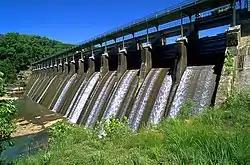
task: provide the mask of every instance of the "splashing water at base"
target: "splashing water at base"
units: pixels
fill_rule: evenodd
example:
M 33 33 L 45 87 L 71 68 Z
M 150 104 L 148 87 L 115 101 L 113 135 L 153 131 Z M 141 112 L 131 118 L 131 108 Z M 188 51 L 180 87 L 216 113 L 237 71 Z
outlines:
M 85 89 L 84 89 L 83 93 L 80 97 L 80 99 L 76 106 L 76 107 L 73 111 L 72 115 L 69 119 L 70 122 L 72 123 L 76 123 L 82 111 L 84 106 L 87 101 L 87 100 L 96 84 L 100 74 L 99 72 L 97 73 L 95 73 L 86 85 Z
M 114 79 L 115 73 L 112 73 L 112 74 L 105 83 L 95 102 L 95 104 L 88 117 L 87 121 L 85 125 L 85 127 L 89 127 L 93 126 L 94 123 L 97 119 L 101 109 L 105 102 L 107 97 L 107 95 L 109 95 L 108 89 L 111 87 L 109 86 L 113 84 L 112 81 L 116 80 Z
M 117 88 L 117 89 L 113 94 L 110 100 L 103 117 L 102 120 L 106 120 L 110 118 L 112 114 L 115 116 L 120 108 L 121 108 L 123 100 L 124 100 L 127 93 L 130 88 L 130 84 L 131 84 L 134 78 L 137 74 L 138 70 L 131 70 L 127 71 L 124 77 L 123 77 L 121 82 Z
M 77 99 L 77 98 L 79 95 L 81 91 L 81 90 L 85 84 L 86 82 L 86 80 L 84 80 L 81 84 L 80 86 L 77 90 L 77 91 L 74 96 L 71 102 L 70 103 L 70 104 L 65 115 L 63 116 L 66 117 L 71 116 L 71 113 L 70 113 L 73 106 Z
M 213 74 L 213 66 L 194 66 L 192 67 L 188 67 L 184 73 L 181 80 L 180 84 L 177 90 L 171 107 L 169 116 L 172 117 L 176 117 L 179 112 L 181 108 L 185 102 L 188 98 L 192 100 L 197 105 L 193 107 L 194 113 L 201 113 L 206 107 L 210 105 L 215 86 L 216 79 L 216 75 Z M 194 93 L 191 95 L 189 94 Z M 198 78 L 195 77 L 198 76 Z
M 141 121 L 142 116 L 144 111 L 145 111 L 146 107 L 146 105 L 149 100 L 150 95 L 153 89 L 153 87 L 155 83 L 158 78 L 161 71 L 161 69 L 157 69 L 154 73 L 152 79 L 150 79 L 150 81 L 149 85 L 144 88 L 140 89 L 143 90 L 145 92 L 144 96 L 142 95 L 143 97 L 142 102 L 135 102 L 135 103 L 132 108 L 132 110 L 133 108 L 135 112 L 136 108 L 138 110 L 137 115 L 137 117 L 136 115 L 134 121 L 132 121 L 131 125 L 133 129 L 137 129 L 138 128 Z
M 148 123 L 158 124 L 164 114 L 164 112 L 166 108 L 168 99 L 172 84 L 172 79 L 170 75 L 166 75 L 164 79 L 158 94 L 155 102 L 153 107 L 149 118 Z

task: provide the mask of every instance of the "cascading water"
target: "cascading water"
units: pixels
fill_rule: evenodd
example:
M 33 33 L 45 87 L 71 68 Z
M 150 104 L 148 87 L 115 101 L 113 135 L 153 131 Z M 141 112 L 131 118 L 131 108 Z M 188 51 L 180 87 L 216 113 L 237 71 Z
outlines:
M 136 99 L 135 103 L 133 104 L 132 111 L 135 112 L 137 111 L 138 112 L 133 114 L 135 115 L 129 117 L 130 124 L 133 129 L 137 129 L 141 121 L 142 116 L 144 111 L 146 107 L 146 105 L 149 99 L 151 92 L 153 89 L 155 83 L 157 79 L 158 78 L 161 71 L 161 69 L 153 69 L 149 72 L 153 72 L 153 75 L 151 79 L 146 79 L 142 86 L 142 88 L 140 89 L 138 97 Z
M 55 101 L 57 101 L 57 96 L 60 94 L 61 90 L 63 87 L 68 78 L 67 77 L 65 78 L 64 79 L 63 74 L 60 81 L 59 79 L 59 86 L 53 98 L 48 107 L 50 109 L 52 109 L 54 106 Z
M 193 98 L 195 99 L 193 100 L 199 100 L 199 104 L 198 105 L 194 107 L 196 113 L 202 113 L 206 107 L 210 105 L 215 86 L 216 76 L 212 73 L 214 72 L 213 67 L 207 67 L 202 70 L 201 71 L 198 83 L 197 84 L 196 90 Z
M 104 105 L 106 101 L 107 103 L 108 97 L 112 88 L 114 84 L 115 78 L 115 72 L 113 72 L 109 78 L 108 78 L 103 87 L 100 93 L 95 93 L 99 95 L 98 96 L 92 109 L 88 117 L 87 121 L 85 125 L 85 127 L 92 127 L 95 123 L 97 120 L 101 110 L 103 110 L 102 109 Z
M 60 105 L 62 101 L 62 100 L 65 96 L 65 95 L 69 89 L 69 88 L 74 81 L 77 75 L 78 74 L 73 74 L 73 75 L 69 80 L 62 91 L 59 97 L 52 110 L 52 111 L 57 112 L 58 108 Z
M 94 73 L 94 74 L 88 82 L 82 93 L 79 97 L 80 97 L 79 101 L 76 103 L 76 107 L 73 110 L 72 116 L 69 117 L 69 121 L 72 123 L 76 123 L 82 111 L 84 106 L 85 106 L 85 104 L 97 82 L 100 74 L 98 71 L 98 73 Z
M 138 71 L 139 70 L 129 70 L 125 72 L 125 74 L 112 95 L 110 100 L 104 113 L 102 120 L 106 120 L 110 118 L 112 114 L 115 116 L 116 116 L 119 110 L 120 109 L 128 91 L 130 88 L 130 86 L 135 76 L 137 75 Z
M 155 102 L 153 107 L 149 118 L 148 123 L 158 124 L 162 117 L 163 117 L 164 113 L 164 112 L 166 108 L 167 103 L 171 88 L 172 84 L 172 79 L 170 75 L 166 75 L 164 79 L 158 94 Z
M 74 112 L 72 111 L 71 110 L 73 106 L 74 106 L 77 101 L 78 103 L 77 99 L 79 98 L 79 95 L 82 90 L 82 89 L 86 83 L 86 79 L 84 79 L 84 80 L 81 84 L 74 96 L 71 102 L 70 103 L 70 104 L 65 115 L 64 116 L 64 117 L 68 117 L 72 115 L 71 114 Z
M 38 103 L 40 103 L 41 100 L 47 91 L 50 86 L 53 82 L 57 76 L 56 74 L 50 81 L 49 83 L 41 95 L 37 102 Z
M 66 115 L 67 113 L 67 111 L 71 103 L 71 102 L 75 96 L 82 83 L 84 82 L 85 78 L 85 74 L 78 73 L 76 78 L 75 79 L 75 80 L 71 85 L 67 93 L 62 102 L 59 107 L 57 112 L 58 112 L 63 115 Z
M 150 79 L 151 79 L 155 70 L 151 70 L 148 74 L 141 87 L 141 88 L 145 89 L 148 84 Z M 132 109 L 130 113 L 128 118 L 130 122 L 130 126 L 132 124 L 134 117 L 136 113 L 136 110 L 138 109 L 134 108 L 133 107 Z M 136 98 L 135 102 L 134 102 L 133 106 L 134 107 L 140 103 L 140 99 L 141 99 L 143 94 L 143 90 L 140 90 L 137 97 Z
M 169 116 L 171 117 L 175 117 L 178 113 L 185 102 L 189 99 L 194 102 L 194 108 L 193 106 L 194 113 L 199 113 L 203 111 L 206 107 L 210 105 L 215 86 L 216 79 L 216 75 L 213 74 L 213 66 L 195 66 L 191 67 L 188 67 L 185 71 L 183 75 L 175 96 L 171 107 L 170 110 Z

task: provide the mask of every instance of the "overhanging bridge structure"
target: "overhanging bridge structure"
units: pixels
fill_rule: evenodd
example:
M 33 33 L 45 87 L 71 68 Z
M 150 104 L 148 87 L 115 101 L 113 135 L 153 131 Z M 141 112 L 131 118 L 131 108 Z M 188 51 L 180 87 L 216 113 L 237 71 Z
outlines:
M 94 128 L 98 122 L 109 120 L 112 116 L 121 121 L 126 117 L 130 128 L 136 131 L 142 126 L 157 124 L 164 117 L 173 117 L 177 116 L 187 100 L 192 100 L 192 113 L 202 113 L 207 107 L 221 104 L 238 81 L 249 82 L 249 66 L 246 61 L 249 50 L 246 44 L 250 32 L 248 31 L 250 23 L 248 7 L 248 0 L 189 0 L 160 12 L 154 14 L 88 40 L 67 50 L 33 63 L 34 68 L 26 87 L 26 95 L 34 101 L 67 118 L 71 123 L 83 125 L 87 128 Z M 199 31 L 224 25 L 231 25 L 226 32 L 215 36 L 199 37 Z M 169 43 L 169 36 L 178 38 L 175 43 Z
M 34 70 L 44 68 L 58 64 L 58 61 L 63 60 L 67 62 L 69 59 L 73 60 L 78 57 L 78 59 L 87 56 L 94 56 L 96 51 L 104 51 L 104 54 L 108 54 L 108 51 L 113 48 L 118 49 L 119 45 L 121 50 L 125 48 L 128 43 L 133 43 L 139 40 L 149 42 L 156 37 L 161 37 L 164 41 L 166 37 L 176 36 L 177 35 L 186 36 L 194 30 L 198 31 L 228 24 L 232 26 L 239 24 L 242 17 L 248 15 L 249 7 L 249 0 L 188 0 L 183 2 L 165 9 L 159 12 L 153 14 L 141 19 L 137 20 L 118 28 L 112 30 L 105 33 L 92 38 L 81 43 L 69 49 L 47 57 L 38 61 L 34 62 L 32 65 Z M 177 20 L 181 21 L 179 25 L 169 28 L 163 29 L 159 29 L 163 25 Z M 227 5 L 230 6 L 230 9 L 222 12 L 214 12 L 212 11 Z M 140 36 L 135 34 L 142 31 L 146 31 L 146 34 Z M 149 29 L 153 29 L 152 28 L 156 30 L 152 33 L 149 33 Z M 125 41 L 124 36 L 130 36 L 130 38 Z M 205 13 L 205 15 L 200 15 L 201 13 Z M 192 20 L 193 16 L 196 19 Z M 190 20 L 185 22 L 188 18 Z

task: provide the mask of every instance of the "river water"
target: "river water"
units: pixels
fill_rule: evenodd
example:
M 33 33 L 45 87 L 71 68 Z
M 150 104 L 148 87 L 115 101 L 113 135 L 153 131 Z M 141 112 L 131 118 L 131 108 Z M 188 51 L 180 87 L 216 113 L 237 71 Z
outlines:
M 1 156 L 6 157 L 7 161 L 11 161 L 16 159 L 21 156 L 26 156 L 30 155 L 35 154 L 41 149 L 46 149 L 48 146 L 49 133 L 48 135 L 47 127 L 48 127 L 57 121 L 62 119 L 62 117 L 46 108 L 27 98 L 14 101 L 18 109 L 17 122 L 17 126 L 16 131 L 12 135 L 12 141 L 14 145 L 12 147 L 8 147 L 2 154 Z

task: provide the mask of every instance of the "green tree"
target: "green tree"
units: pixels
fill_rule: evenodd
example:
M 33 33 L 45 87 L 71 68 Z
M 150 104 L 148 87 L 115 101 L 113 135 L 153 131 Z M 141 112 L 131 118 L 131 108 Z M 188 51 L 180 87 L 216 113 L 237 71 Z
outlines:
M 3 96 L 5 94 L 4 81 L 3 77 L 4 75 L 1 71 L 0 73 L 0 96 Z
M 20 72 L 22 70 L 27 70 L 31 63 L 40 59 L 54 54 L 57 52 L 62 51 L 71 47 L 72 45 L 63 43 L 58 41 L 49 39 L 45 37 L 42 37 L 34 35 L 28 35 L 16 33 L 7 33 L 3 35 L 0 35 L 0 71 L 4 73 L 4 78 L 5 78 L 7 82 L 11 82 L 16 79 L 16 74 Z

